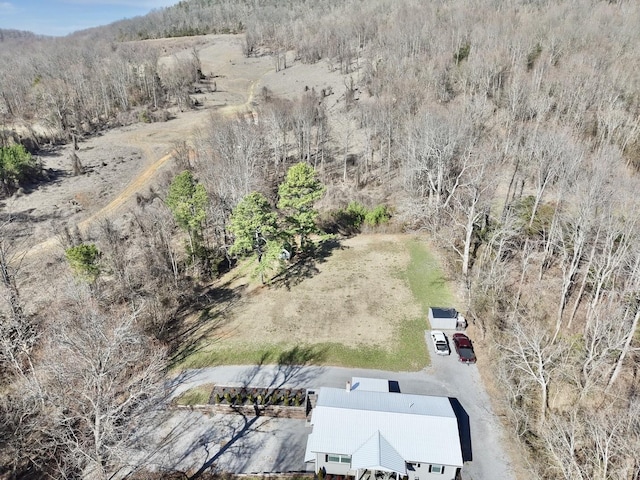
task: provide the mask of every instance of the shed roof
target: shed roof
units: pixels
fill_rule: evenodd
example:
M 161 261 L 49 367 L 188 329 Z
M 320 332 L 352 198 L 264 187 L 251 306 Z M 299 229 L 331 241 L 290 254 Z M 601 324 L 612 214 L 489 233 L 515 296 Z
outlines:
M 313 432 L 309 436 L 305 461 L 313 460 L 313 453 L 330 453 L 352 455 L 357 451 L 378 432 L 385 442 L 407 462 L 419 462 L 458 466 L 463 466 L 457 420 L 448 398 L 385 392 L 356 391 L 322 387 L 319 392 L 317 403 L 312 415 Z
M 432 318 L 457 318 L 458 314 L 457 310 L 453 308 L 434 307 L 430 307 L 429 311 Z

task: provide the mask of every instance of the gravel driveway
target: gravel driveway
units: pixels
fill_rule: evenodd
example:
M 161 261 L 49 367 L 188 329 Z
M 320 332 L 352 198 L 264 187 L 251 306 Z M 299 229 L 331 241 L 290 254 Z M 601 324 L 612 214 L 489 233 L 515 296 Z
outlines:
M 396 372 L 328 367 L 260 366 L 227 366 L 186 371 L 172 383 L 174 396 L 194 386 L 207 383 L 235 386 L 279 386 L 294 388 L 342 387 L 353 376 L 381 378 L 398 380 L 401 392 L 455 397 L 468 416 L 471 438 L 463 449 L 464 466 L 462 478 L 466 480 L 492 479 L 499 480 L 516 479 L 503 446 L 503 431 L 499 421 L 493 412 L 476 367 L 459 363 L 455 351 L 448 357 L 436 355 L 426 331 L 425 337 L 431 353 L 432 366 L 418 372 Z M 194 472 L 209 470 L 248 473 L 303 471 L 309 468 L 303 461 L 306 437 L 310 430 L 302 420 L 203 414 L 186 410 L 157 412 L 139 432 L 135 443 L 127 454 L 132 466 L 142 464 L 158 470 L 171 469 Z

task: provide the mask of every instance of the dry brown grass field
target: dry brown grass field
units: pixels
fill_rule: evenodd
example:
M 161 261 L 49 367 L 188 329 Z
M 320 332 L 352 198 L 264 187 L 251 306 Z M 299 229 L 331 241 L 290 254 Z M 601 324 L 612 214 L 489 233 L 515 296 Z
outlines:
M 279 355 L 298 347 L 301 363 L 327 364 L 382 368 L 393 370 L 417 370 L 429 362 L 424 340 L 424 331 L 427 327 L 424 310 L 428 304 L 446 304 L 451 301 L 450 287 L 442 275 L 439 264 L 426 249 L 425 243 L 409 235 L 391 234 L 358 235 L 341 241 L 330 240 L 322 258 L 291 270 L 286 276 L 278 276 L 267 287 L 249 276 L 250 265 L 242 265 L 214 283 L 210 305 L 185 317 L 182 328 L 185 333 L 183 349 L 178 353 L 175 368 L 196 367 L 233 363 L 271 363 L 280 361 Z

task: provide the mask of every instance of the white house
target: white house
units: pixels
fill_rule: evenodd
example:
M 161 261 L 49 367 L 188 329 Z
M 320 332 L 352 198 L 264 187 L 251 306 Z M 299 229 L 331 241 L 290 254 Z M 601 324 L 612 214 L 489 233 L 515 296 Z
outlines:
M 308 438 L 304 462 L 315 462 L 315 472 L 322 470 L 326 474 L 349 476 L 357 480 L 388 480 L 405 478 L 409 480 L 422 480 L 434 478 L 442 480 L 454 480 L 463 465 L 462 453 L 457 418 L 448 398 L 390 392 L 388 380 L 353 378 L 346 389 L 321 387 L 311 419 L 312 431 Z

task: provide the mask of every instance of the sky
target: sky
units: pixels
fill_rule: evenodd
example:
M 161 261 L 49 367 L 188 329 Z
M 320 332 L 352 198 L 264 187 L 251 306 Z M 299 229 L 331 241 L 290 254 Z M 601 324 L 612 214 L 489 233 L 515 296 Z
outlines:
M 97 26 L 105 25 L 118 20 L 143 15 L 154 9 L 176 4 L 180 0 L 0 0 L 0 29 L 13 29 L 30 31 L 37 34 L 59 36 L 63 36 L 75 31 Z

